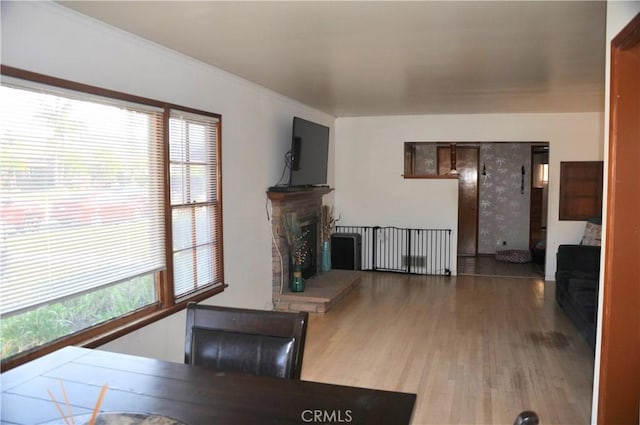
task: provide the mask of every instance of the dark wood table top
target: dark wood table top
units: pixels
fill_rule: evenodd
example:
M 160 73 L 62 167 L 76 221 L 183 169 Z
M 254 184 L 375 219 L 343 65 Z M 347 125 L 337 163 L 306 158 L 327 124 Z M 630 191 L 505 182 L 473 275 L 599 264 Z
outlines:
M 1 423 L 6 424 L 39 424 L 61 418 L 47 392 L 47 388 L 62 402 L 61 379 L 64 384 L 74 415 L 90 414 L 97 400 L 102 386 L 110 385 L 101 407 L 101 412 L 140 412 L 167 416 L 189 425 L 246 424 L 256 425 L 269 424 L 339 423 L 400 425 L 410 423 L 416 396 L 411 394 L 326 384 L 320 383 L 227 373 L 152 359 L 74 347 L 67 347 L 1 374 Z

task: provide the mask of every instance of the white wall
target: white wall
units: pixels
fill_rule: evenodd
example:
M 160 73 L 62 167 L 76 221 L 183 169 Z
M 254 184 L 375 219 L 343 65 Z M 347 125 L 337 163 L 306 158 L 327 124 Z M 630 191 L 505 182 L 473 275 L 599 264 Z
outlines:
M 607 6 L 606 41 L 605 82 L 605 103 L 604 126 L 605 130 L 604 163 L 603 217 L 605 217 L 608 209 L 607 200 L 608 196 L 609 142 L 610 99 L 611 41 L 629 22 L 633 17 L 640 13 L 640 1 L 608 1 Z M 597 424 L 600 362 L 600 352 L 602 333 L 603 291 L 599 291 L 597 329 L 595 353 L 594 380 L 594 384 L 592 408 L 592 424 Z M 603 220 L 602 239 L 603 253 L 606 246 L 606 220 Z M 601 285 L 603 281 L 604 271 L 604 255 L 601 255 L 600 280 Z
M 284 154 L 289 149 L 292 119 L 295 115 L 333 127 L 335 118 L 210 66 L 84 16 L 54 3 L 28 2 L 1 2 L 1 51 L 3 64 L 53 76 L 222 114 L 222 153 L 225 280 L 230 286 L 224 293 L 209 300 L 210 303 L 265 309 L 271 307 L 272 285 L 270 225 L 265 213 L 266 189 L 277 182 L 282 172 Z M 176 361 L 182 361 L 184 333 L 184 313 L 178 313 L 106 345 L 107 349 Z M 333 183 L 332 151 L 330 152 L 329 183 Z
M 336 122 L 336 143 L 335 162 L 336 176 L 335 211 L 340 217 L 339 225 L 356 226 L 389 226 L 419 228 L 452 229 L 451 244 L 451 273 L 456 275 L 455 253 L 457 249 L 457 208 L 458 192 L 457 179 L 406 179 L 402 177 L 404 165 L 404 139 L 398 137 L 398 129 L 386 118 L 374 118 L 339 118 Z M 452 211 L 453 216 L 442 213 Z M 411 141 L 421 139 L 405 139 Z
M 561 161 L 603 160 L 603 113 L 567 113 L 562 114 L 494 114 L 403 116 L 337 118 L 336 123 L 335 164 L 336 210 L 343 216 L 342 223 L 354 225 L 396 225 L 418 227 L 444 227 L 457 229 L 457 215 L 455 182 L 438 180 L 406 180 L 402 178 L 404 163 L 403 143 L 407 141 L 484 142 L 494 141 L 513 142 L 550 142 L 549 196 L 546 280 L 553 280 L 556 267 L 555 253 L 559 244 L 580 242 L 585 222 L 559 221 L 559 170 Z

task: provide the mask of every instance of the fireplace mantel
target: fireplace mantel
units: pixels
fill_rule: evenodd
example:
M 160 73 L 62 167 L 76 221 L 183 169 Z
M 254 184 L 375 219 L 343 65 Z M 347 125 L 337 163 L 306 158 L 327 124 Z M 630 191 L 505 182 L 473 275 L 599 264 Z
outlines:
M 333 189 L 325 186 L 321 187 L 302 188 L 298 190 L 286 191 L 287 192 L 273 191 L 267 191 L 267 195 L 270 200 L 275 201 L 280 201 L 297 200 L 301 198 L 320 198 L 325 195 L 334 190 Z

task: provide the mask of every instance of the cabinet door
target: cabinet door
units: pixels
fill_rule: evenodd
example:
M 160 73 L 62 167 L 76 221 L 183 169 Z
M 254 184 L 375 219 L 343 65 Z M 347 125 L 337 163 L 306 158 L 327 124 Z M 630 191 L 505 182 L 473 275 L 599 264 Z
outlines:
M 582 221 L 592 217 L 600 217 L 602 212 L 603 170 L 603 161 L 587 161 L 583 162 L 561 162 L 560 177 L 560 187 L 559 220 L 571 220 Z

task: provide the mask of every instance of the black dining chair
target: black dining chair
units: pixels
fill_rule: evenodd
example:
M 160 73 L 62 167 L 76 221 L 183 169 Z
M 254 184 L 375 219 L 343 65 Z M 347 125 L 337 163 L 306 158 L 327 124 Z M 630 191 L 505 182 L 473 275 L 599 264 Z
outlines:
M 187 307 L 185 354 L 185 364 L 202 366 L 221 370 L 292 379 L 300 379 L 302 364 L 308 319 L 308 312 L 294 313 L 210 306 L 191 303 Z

